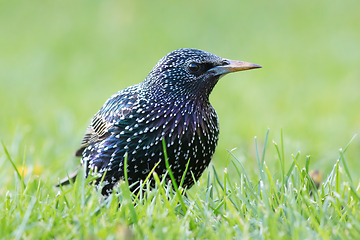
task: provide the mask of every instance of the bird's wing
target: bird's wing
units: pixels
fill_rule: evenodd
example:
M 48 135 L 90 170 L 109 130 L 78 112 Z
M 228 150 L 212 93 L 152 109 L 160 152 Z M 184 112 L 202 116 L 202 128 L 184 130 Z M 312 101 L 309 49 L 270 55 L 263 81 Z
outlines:
M 104 140 L 106 138 L 112 134 L 108 131 L 113 127 L 114 123 L 118 122 L 126 116 L 132 111 L 134 105 L 138 99 L 138 93 L 135 91 L 131 91 L 131 89 L 125 89 L 112 96 L 95 115 L 92 119 L 90 125 L 89 125 L 81 142 L 80 148 L 75 152 L 75 156 L 81 156 L 84 149 L 92 143 Z

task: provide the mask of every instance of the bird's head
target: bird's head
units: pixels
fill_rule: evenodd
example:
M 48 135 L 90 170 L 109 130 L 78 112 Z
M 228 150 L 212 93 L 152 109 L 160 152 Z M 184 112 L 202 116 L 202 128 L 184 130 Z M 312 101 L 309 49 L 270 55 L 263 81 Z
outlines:
M 262 66 L 250 63 L 225 59 L 205 51 L 194 49 L 178 49 L 168 54 L 161 59 L 150 72 L 144 83 L 146 87 L 151 89 L 157 96 L 181 99 L 185 98 L 188 99 L 202 99 L 207 100 L 213 88 L 221 77 L 228 73 L 258 68 Z

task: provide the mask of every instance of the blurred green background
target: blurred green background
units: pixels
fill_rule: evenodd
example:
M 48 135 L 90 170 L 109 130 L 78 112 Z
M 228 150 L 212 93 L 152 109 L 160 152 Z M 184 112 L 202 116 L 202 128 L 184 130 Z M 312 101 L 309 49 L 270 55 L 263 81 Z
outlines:
M 360 1 L 330 1 L 326 0 L 310 1 L 122 1 L 58 1 L 0 1 L 0 139 L 4 142 L 17 165 L 21 165 L 26 151 L 26 171 L 40 176 L 51 185 L 80 163 L 73 155 L 91 118 L 100 108 L 107 98 L 119 90 L 142 81 L 161 57 L 174 49 L 187 47 L 205 50 L 226 58 L 251 62 L 262 65 L 262 69 L 228 75 L 217 84 L 211 96 L 211 101 L 219 116 L 221 136 L 213 162 L 218 169 L 224 168 L 228 150 L 236 148 L 233 152 L 242 162 L 249 171 L 256 168 L 254 136 L 258 136 L 260 150 L 268 127 L 270 131 L 266 159 L 267 165 L 274 169 L 278 168 L 278 162 L 272 140 L 280 144 L 280 129 L 284 130 L 284 143 L 287 166 L 292 162 L 291 154 L 301 150 L 300 163 L 303 167 L 306 155 L 311 155 L 311 168 L 321 169 L 325 175 L 329 172 L 339 155 L 338 149 L 345 147 L 352 137 L 360 132 L 360 96 L 359 92 L 360 68 Z M 346 156 L 354 178 L 359 179 L 358 171 L 360 164 L 360 140 L 357 136 L 348 150 Z M 12 168 L 1 148 L 0 155 L 1 191 L 12 186 L 14 176 Z

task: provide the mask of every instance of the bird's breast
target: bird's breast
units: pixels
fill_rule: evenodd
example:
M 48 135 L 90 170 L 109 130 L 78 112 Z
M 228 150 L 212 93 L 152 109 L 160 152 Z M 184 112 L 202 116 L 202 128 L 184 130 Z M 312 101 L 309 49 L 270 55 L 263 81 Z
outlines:
M 123 176 L 124 168 L 124 160 L 127 155 L 127 170 L 130 174 L 129 181 L 135 181 L 141 179 L 145 179 L 147 175 L 155 165 L 159 163 L 158 168 L 162 170 L 159 174 L 165 173 L 166 169 L 164 159 L 163 141 L 165 141 L 167 156 L 174 175 L 179 182 L 189 160 L 189 170 L 186 180 L 190 186 L 193 180 L 190 171 L 194 172 L 197 179 L 209 163 L 215 150 L 217 144 L 219 131 L 217 115 L 214 109 L 209 105 L 205 106 L 194 102 L 170 103 L 172 102 L 161 103 L 140 101 L 126 117 L 117 122 L 111 130 L 111 136 L 101 142 L 95 144 L 100 145 L 88 147 L 96 150 L 90 160 L 93 165 L 100 169 L 100 172 L 118 172 L 119 176 Z

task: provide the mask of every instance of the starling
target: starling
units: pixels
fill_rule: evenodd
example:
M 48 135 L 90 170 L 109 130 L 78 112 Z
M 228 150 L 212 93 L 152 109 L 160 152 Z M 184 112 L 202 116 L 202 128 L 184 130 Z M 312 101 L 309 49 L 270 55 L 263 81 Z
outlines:
M 91 172 L 98 175 L 97 185 L 103 177 L 102 195 L 110 195 L 113 188 L 124 176 L 124 159 L 127 154 L 127 177 L 130 185 L 136 182 L 144 181 L 154 166 L 158 164 L 155 170 L 159 175 L 166 173 L 166 167 L 162 142 L 164 138 L 169 164 L 175 179 L 179 185 L 189 161 L 189 166 L 184 178 L 183 187 L 191 187 L 200 176 L 208 165 L 214 153 L 218 141 L 219 131 L 218 117 L 216 112 L 209 102 L 209 96 L 219 79 L 227 73 L 257 68 L 262 66 L 250 63 L 225 59 L 205 51 L 194 49 L 178 49 L 168 54 L 161 59 L 150 72 L 144 81 L 120 91 L 110 97 L 92 119 L 82 140 L 80 149 L 74 155 L 81 157 L 81 163 L 86 165 L 87 175 Z M 59 183 L 65 184 L 68 180 Z

